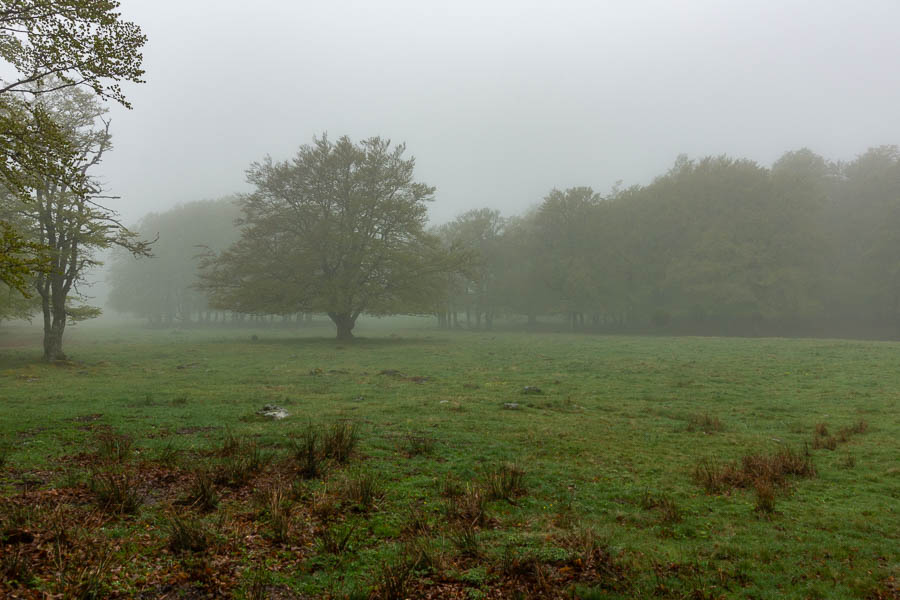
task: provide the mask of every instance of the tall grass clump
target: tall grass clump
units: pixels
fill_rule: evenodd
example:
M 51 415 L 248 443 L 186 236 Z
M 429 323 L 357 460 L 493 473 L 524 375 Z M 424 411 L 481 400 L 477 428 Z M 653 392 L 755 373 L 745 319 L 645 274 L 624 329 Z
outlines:
M 143 503 L 143 499 L 138 490 L 133 477 L 125 471 L 99 471 L 92 474 L 89 481 L 89 489 L 95 494 L 102 509 L 115 514 L 135 514 Z
M 320 433 L 310 422 L 300 435 L 299 439 L 295 439 L 291 441 L 291 448 L 293 456 L 298 468 L 299 474 L 305 479 L 312 479 L 318 477 L 323 470 L 322 460 L 323 456 L 320 449 Z
M 359 441 L 359 431 L 356 423 L 348 421 L 336 421 L 326 428 L 322 436 L 322 451 L 325 456 L 332 459 L 341 464 L 344 464 L 348 462 Z
M 526 493 L 526 489 L 524 483 L 525 471 L 517 465 L 512 463 L 505 463 L 488 472 L 486 476 L 485 485 L 488 499 L 493 500 L 505 500 L 512 502 L 516 498 Z

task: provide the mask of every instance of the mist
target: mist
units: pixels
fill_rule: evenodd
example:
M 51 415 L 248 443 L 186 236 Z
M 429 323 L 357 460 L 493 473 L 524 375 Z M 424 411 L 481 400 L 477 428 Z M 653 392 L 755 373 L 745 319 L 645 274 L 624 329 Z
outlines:
M 870 147 L 900 141 L 900 121 L 891 117 L 900 101 L 900 84 L 896 76 L 900 46 L 894 30 L 900 11 L 896 2 L 765 2 L 742 5 L 726 2 L 565 2 L 456 2 L 448 5 L 410 2 L 255 3 L 251 12 L 239 1 L 181 2 L 134 0 L 123 7 L 123 16 L 138 23 L 150 39 L 145 49 L 146 84 L 125 87 L 134 110 L 111 106 L 115 150 L 104 160 L 103 173 L 127 223 L 179 203 L 246 191 L 245 169 L 267 155 L 286 159 L 315 135 L 381 136 L 407 144 L 421 180 L 438 188 L 429 216 L 434 224 L 445 223 L 468 209 L 489 206 L 515 215 L 538 203 L 550 189 L 586 185 L 605 192 L 617 182 L 646 184 L 679 156 L 738 155 L 769 165 L 785 151 L 809 147 L 830 160 L 850 160 Z

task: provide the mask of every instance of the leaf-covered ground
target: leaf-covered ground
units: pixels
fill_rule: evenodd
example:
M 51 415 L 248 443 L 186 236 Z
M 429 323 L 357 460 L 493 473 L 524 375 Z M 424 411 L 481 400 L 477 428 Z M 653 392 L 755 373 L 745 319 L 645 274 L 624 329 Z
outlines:
M 328 331 L 154 331 L 95 327 L 74 331 L 68 349 L 72 363 L 41 365 L 33 332 L 5 329 L 0 336 L 0 596 L 28 598 L 108 597 L 131 598 L 897 598 L 900 573 L 900 410 L 900 344 L 826 340 L 602 337 L 553 334 L 436 332 L 389 328 L 390 322 L 350 345 L 327 339 Z M 265 404 L 278 404 L 292 415 L 274 422 L 254 414 Z

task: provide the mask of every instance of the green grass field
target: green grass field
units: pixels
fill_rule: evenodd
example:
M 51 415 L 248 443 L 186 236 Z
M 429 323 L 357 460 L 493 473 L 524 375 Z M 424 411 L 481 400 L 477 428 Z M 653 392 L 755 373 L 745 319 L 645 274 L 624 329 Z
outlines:
M 552 334 L 439 332 L 383 323 L 352 344 L 335 343 L 328 331 L 151 331 L 133 327 L 76 326 L 66 344 L 73 361 L 64 365 L 42 365 L 33 334 L 7 329 L 0 336 L 0 596 L 39 598 L 44 591 L 70 597 L 423 598 L 898 598 L 900 570 L 900 344 L 827 340 L 615 337 Z M 274 422 L 254 414 L 265 404 L 279 404 L 291 415 Z

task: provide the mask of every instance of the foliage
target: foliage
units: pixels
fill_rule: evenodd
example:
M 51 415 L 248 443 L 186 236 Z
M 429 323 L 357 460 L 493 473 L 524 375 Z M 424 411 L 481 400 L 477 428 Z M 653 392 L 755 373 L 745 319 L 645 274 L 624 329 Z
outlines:
M 196 288 L 200 255 L 207 251 L 220 252 L 238 239 L 238 230 L 233 223 L 239 214 L 233 198 L 223 198 L 218 200 L 192 202 L 177 206 L 165 212 L 147 214 L 133 229 L 143 239 L 157 239 L 151 260 L 137 260 L 130 252 L 120 251 L 111 265 L 108 278 L 111 287 L 108 302 L 112 309 L 145 318 L 153 325 L 187 323 L 208 315 L 209 307 L 205 294 Z
M 8 193 L 27 200 L 28 191 L 48 181 L 65 182 L 72 194 L 91 193 L 77 161 L 80 151 L 66 131 L 42 103 L 27 100 L 73 87 L 86 87 L 99 97 L 108 98 L 130 107 L 120 86 L 121 81 L 140 82 L 143 74 L 141 49 L 147 39 L 136 24 L 121 19 L 116 0 L 7 0 L 0 11 L 0 58 L 12 69 L 0 83 L 0 184 Z M 39 247 L 14 224 L 0 217 L 0 281 L 24 293 L 30 276 L 47 268 Z
M 375 137 L 355 144 L 345 136 L 333 143 L 324 136 L 302 147 L 292 161 L 276 162 L 268 158 L 249 167 L 248 180 L 257 190 L 241 199 L 243 233 L 239 241 L 221 254 L 211 254 L 205 264 L 204 283 L 216 307 L 251 313 L 290 314 L 303 311 L 327 313 L 337 327 L 338 338 L 349 339 L 358 316 L 364 312 L 377 315 L 430 312 L 440 289 L 440 276 L 450 268 L 450 260 L 436 238 L 425 232 L 426 202 L 431 200 L 435 189 L 414 180 L 414 158 L 404 158 L 405 144 L 392 147 L 390 141 Z

